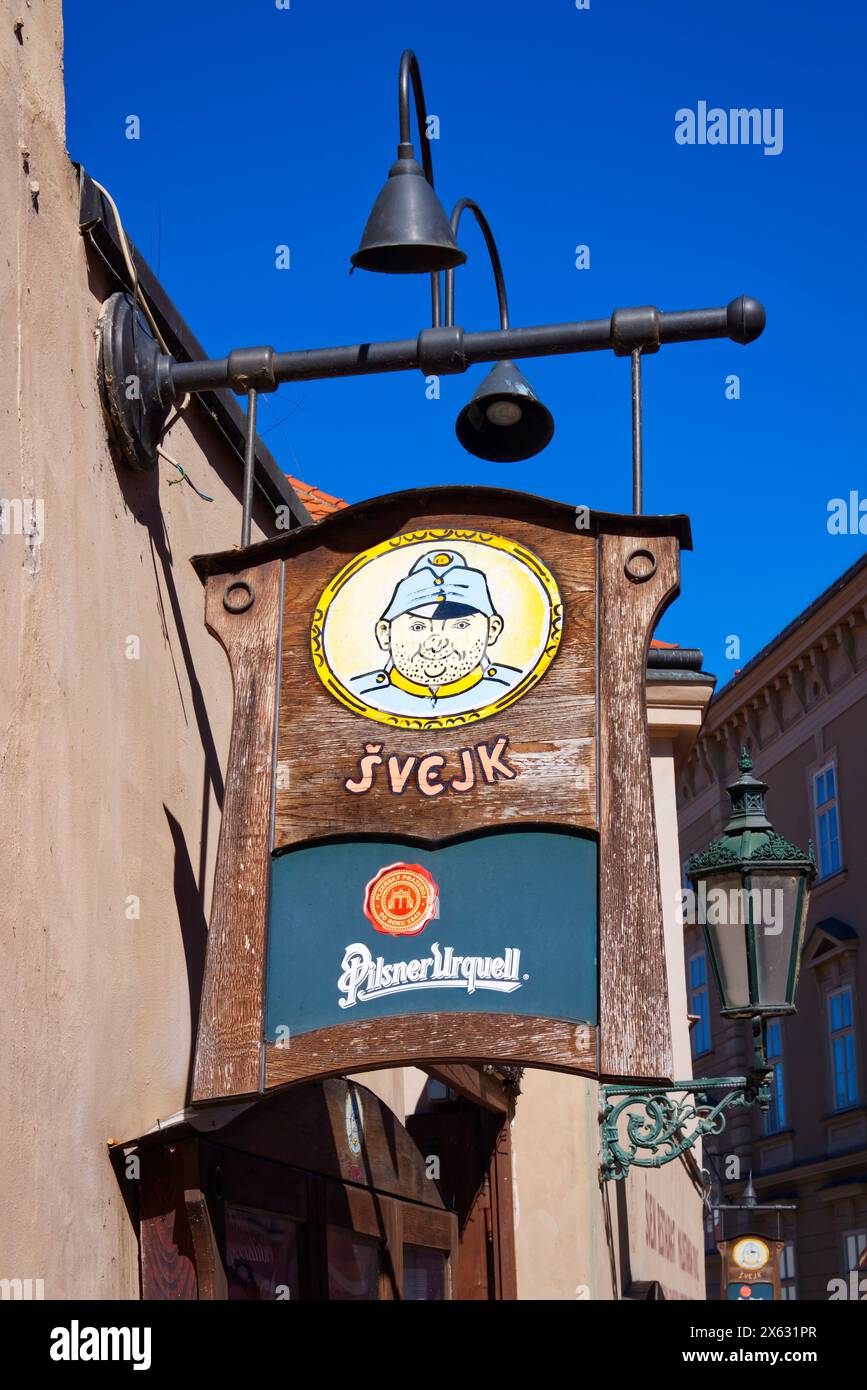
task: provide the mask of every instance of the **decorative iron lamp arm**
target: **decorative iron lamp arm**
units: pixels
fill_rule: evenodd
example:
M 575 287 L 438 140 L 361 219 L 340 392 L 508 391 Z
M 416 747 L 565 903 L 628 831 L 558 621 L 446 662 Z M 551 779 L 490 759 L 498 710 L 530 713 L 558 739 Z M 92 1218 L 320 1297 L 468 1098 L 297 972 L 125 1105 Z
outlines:
M 600 1167 L 603 1181 L 624 1179 L 631 1167 L 658 1168 L 680 1157 L 706 1135 L 719 1135 L 726 1127 L 727 1112 L 736 1107 L 749 1107 L 757 1103 L 765 1111 L 770 1103 L 771 1073 L 768 1068 L 764 1042 L 764 1021 L 758 1016 L 753 1021 L 754 1066 L 747 1076 L 704 1078 L 676 1081 L 667 1086 L 654 1086 L 639 1082 L 600 1086 L 600 1117 L 601 1131 Z M 707 1095 L 712 1091 L 725 1091 L 724 1095 L 713 1103 Z

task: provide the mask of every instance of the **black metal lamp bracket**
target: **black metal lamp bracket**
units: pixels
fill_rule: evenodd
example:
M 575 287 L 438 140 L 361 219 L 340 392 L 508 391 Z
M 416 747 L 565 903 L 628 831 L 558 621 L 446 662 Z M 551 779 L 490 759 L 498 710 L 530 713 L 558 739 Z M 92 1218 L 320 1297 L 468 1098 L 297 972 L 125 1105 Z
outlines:
M 616 310 L 608 319 L 467 333 L 456 326 L 429 328 L 413 339 L 279 353 L 268 347 L 236 349 L 223 358 L 181 363 L 162 351 L 130 295 L 119 291 L 105 302 L 98 327 L 98 371 L 100 390 L 115 441 L 125 462 L 137 470 L 150 470 L 157 464 L 157 447 L 173 404 L 187 393 L 228 388 L 238 393 L 272 391 L 285 382 L 417 370 L 459 373 L 476 363 L 609 350 L 621 355 L 657 350 L 665 344 L 724 338 L 746 344 L 756 339 L 764 329 L 765 313 L 759 301 L 743 296 L 720 308 L 665 312 L 650 308 Z

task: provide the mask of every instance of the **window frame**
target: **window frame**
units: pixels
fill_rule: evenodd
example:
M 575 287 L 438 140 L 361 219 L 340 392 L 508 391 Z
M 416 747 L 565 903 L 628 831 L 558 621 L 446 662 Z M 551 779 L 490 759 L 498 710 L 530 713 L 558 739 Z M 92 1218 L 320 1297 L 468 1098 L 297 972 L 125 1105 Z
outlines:
M 693 950 L 687 960 L 686 980 L 688 1003 L 688 1012 L 693 1016 L 697 1016 L 698 1020 L 690 1031 L 691 1054 L 694 1060 L 713 1052 L 713 1039 L 710 1014 L 710 980 L 706 946 L 702 945 Z M 699 961 L 703 961 L 704 978 L 694 991 L 692 979 L 693 964 Z M 703 992 L 706 1006 L 703 1010 L 695 1008 L 695 999 L 700 997 Z M 701 1037 L 706 1039 L 706 1046 L 699 1048 L 697 1044 L 701 1029 Z
M 767 1042 L 766 1058 L 769 1071 L 772 1075 L 770 1104 L 765 1115 L 765 1133 L 769 1136 L 781 1133 L 791 1127 L 788 1122 L 785 1081 L 785 1062 L 783 1020 L 780 1016 L 768 1020 L 766 1036 Z M 776 1029 L 779 1042 L 778 1051 L 773 1052 L 771 1045 L 772 1029 Z M 775 1112 L 775 1121 L 772 1125 L 772 1116 Z
M 823 882 L 842 872 L 845 866 L 840 805 L 839 773 L 836 758 L 832 757 L 811 771 L 811 814 L 816 848 L 817 870 L 817 883 Z M 836 834 L 837 860 L 836 865 L 826 870 L 824 861 L 822 827 L 823 818 L 833 813 Z M 834 796 L 819 803 L 819 779 L 826 777 L 830 772 L 833 776 Z
M 842 1233 L 843 1258 L 844 1270 L 847 1275 L 853 1272 L 861 1272 L 861 1267 L 858 1262 L 861 1255 L 867 1247 L 867 1228 L 863 1227 L 848 1229 Z M 848 1244 L 850 1240 L 856 1241 L 855 1263 L 851 1265 Z M 860 1249 L 857 1245 L 861 1240 Z
M 859 1102 L 859 1078 L 858 1071 L 857 1038 L 855 1028 L 856 1011 L 853 984 L 846 982 L 826 993 L 826 1014 L 830 1072 L 832 1108 L 835 1114 L 857 1106 Z M 846 1068 L 845 1075 L 853 1078 L 852 1094 L 847 1093 L 845 1100 L 841 1103 L 838 1098 L 838 1072 L 835 1045 L 836 1041 L 847 1036 L 852 1040 L 851 1050 L 852 1054 L 851 1067 Z M 833 1000 L 848 994 L 849 1002 L 849 1022 L 835 1029 L 833 1025 Z
M 780 1254 L 780 1286 L 781 1300 L 797 1300 L 798 1296 L 797 1287 L 797 1273 L 796 1244 L 793 1238 L 785 1241 Z M 791 1273 L 786 1272 L 787 1266 L 791 1269 Z

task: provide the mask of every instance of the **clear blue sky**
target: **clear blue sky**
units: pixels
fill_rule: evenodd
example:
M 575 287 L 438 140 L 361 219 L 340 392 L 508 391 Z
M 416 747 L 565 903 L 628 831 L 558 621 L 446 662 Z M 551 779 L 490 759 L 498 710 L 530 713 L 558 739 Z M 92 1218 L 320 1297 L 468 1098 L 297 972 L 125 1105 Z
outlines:
M 439 0 L 292 0 L 288 11 L 267 0 L 150 0 L 146 7 L 105 0 L 66 0 L 65 11 L 68 149 L 117 199 L 128 229 L 210 355 L 264 342 L 283 350 L 413 335 L 430 320 L 427 279 L 347 273 L 370 207 L 395 155 L 397 67 L 405 45 L 419 54 L 429 110 L 441 118 L 441 139 L 433 145 L 437 189 L 448 210 L 459 196 L 473 196 L 487 212 L 501 248 L 515 325 L 607 316 L 617 306 L 653 304 L 665 310 L 723 304 L 739 292 L 755 295 L 767 306 L 768 328 L 756 344 L 704 343 L 665 348 L 645 364 L 645 511 L 691 515 L 696 552 L 684 557 L 681 597 L 662 620 L 660 637 L 704 647 L 706 666 L 725 680 L 866 549 L 867 537 L 827 534 L 828 500 L 867 487 L 858 413 L 864 410 L 863 329 L 867 316 L 864 240 L 864 9 L 856 2 L 675 4 L 670 0 L 596 0 L 583 12 L 570 0 Z M 443 380 L 441 400 L 429 401 L 418 373 L 284 386 L 260 410 L 261 431 L 284 469 L 350 500 L 431 482 L 476 482 L 520 488 L 606 510 L 631 509 L 629 365 L 607 353 L 522 364 L 556 419 L 555 439 L 544 453 L 523 465 L 489 465 L 464 454 L 454 436 L 454 418 L 485 369 Z M 703 102 L 720 107 L 783 108 L 783 150 L 773 157 L 757 146 L 676 144 L 675 111 Z M 457 276 L 457 320 L 467 329 L 496 325 L 496 301 L 481 237 L 466 218 L 460 235 L 470 260 Z M 574 247 L 589 244 L 591 269 L 575 270 Z M 275 247 L 291 247 L 291 270 L 275 269 Z M 741 636 L 740 661 L 726 660 L 725 637 Z M 725 378 L 740 375 L 741 399 L 725 399 Z M 125 138 L 129 115 L 140 117 L 141 139 Z

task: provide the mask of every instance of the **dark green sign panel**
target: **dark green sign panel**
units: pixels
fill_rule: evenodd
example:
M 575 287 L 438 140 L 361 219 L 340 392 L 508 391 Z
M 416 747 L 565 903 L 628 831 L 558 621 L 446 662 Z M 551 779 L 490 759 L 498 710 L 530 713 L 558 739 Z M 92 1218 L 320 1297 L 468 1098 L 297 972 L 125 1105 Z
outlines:
M 597 846 L 594 838 L 569 832 L 524 830 L 484 835 L 428 851 L 392 840 L 372 839 L 304 847 L 277 855 L 272 860 L 265 1022 L 265 1040 L 272 1042 L 340 1024 L 405 1015 L 485 1012 L 588 1023 L 597 1022 Z

